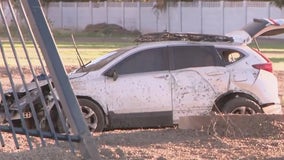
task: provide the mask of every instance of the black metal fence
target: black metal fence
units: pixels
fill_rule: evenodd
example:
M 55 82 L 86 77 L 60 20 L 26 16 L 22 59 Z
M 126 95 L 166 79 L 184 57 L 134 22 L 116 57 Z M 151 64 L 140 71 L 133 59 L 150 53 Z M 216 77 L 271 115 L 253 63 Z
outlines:
M 2 132 L 6 132 L 12 135 L 14 142 L 16 148 L 20 148 L 21 144 L 18 140 L 16 134 L 20 134 L 25 135 L 27 144 L 31 150 L 35 147 L 32 142 L 32 137 L 39 137 L 40 141 L 42 147 L 46 146 L 47 139 L 51 139 L 55 144 L 59 145 L 59 141 L 65 141 L 69 144 L 71 152 L 75 152 L 74 143 L 78 143 L 80 152 L 85 158 L 100 159 L 94 140 L 85 123 L 76 98 L 73 92 L 64 68 L 60 60 L 55 43 L 39 1 L 37 0 L 22 0 L 14 1 L 8 0 L 6 1 L 0 1 L 0 17 L 3 24 L 3 29 L 0 41 L 0 50 L 3 61 L 0 63 L 5 67 L 1 67 L 7 77 L 0 80 L 0 92 L 1 96 L 0 111 L 0 144 L 5 147 L 5 140 L 2 135 Z M 19 26 L 19 16 L 21 21 L 26 25 Z M 9 15 L 13 22 L 6 22 Z M 4 8 L 3 2 L 9 8 Z M 37 57 L 35 61 L 34 57 Z

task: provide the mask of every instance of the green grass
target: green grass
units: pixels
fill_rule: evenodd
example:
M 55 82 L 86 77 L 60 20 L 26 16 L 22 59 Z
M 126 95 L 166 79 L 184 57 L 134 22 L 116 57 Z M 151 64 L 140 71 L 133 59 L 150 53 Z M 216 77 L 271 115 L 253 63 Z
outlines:
M 284 47 L 283 42 L 279 43 L 280 42 L 261 42 L 263 43 L 259 43 L 260 48 L 262 48 L 266 50 L 274 50 L 278 51 L 276 50 L 280 51 L 284 51 Z
M 275 63 L 277 63 L 284 62 L 284 57 L 276 58 L 272 57 L 274 58 L 270 58 L 271 61 Z
M 101 42 L 95 41 L 97 42 L 76 42 L 78 50 L 82 58 L 85 63 L 91 60 L 99 57 L 107 53 L 120 48 L 136 44 L 132 42 Z M 76 51 L 72 42 L 61 42 L 57 43 L 59 53 L 62 59 L 64 65 L 76 65 L 78 64 L 77 55 Z
M 80 48 L 84 49 L 88 48 L 93 49 L 103 49 L 107 48 L 111 49 L 115 49 L 131 45 L 136 44 L 132 42 L 76 42 L 77 47 L 80 49 Z M 74 46 L 72 42 L 58 42 L 57 45 L 58 48 L 70 48 L 74 49 Z
M 272 52 L 277 53 L 275 52 L 283 53 L 284 55 L 284 40 L 270 39 L 260 39 L 258 40 L 258 44 L 259 46 L 261 51 L 264 52 Z M 248 46 L 255 48 L 257 48 L 255 43 L 253 42 Z
M 101 56 L 109 52 L 119 48 L 136 44 L 132 42 L 88 42 L 80 41 L 82 42 L 77 42 L 77 44 L 78 50 L 81 56 L 85 63 L 93 59 Z M 64 65 L 78 65 L 77 54 L 72 42 L 70 41 L 59 41 L 58 43 L 57 41 L 57 46 L 59 54 Z M 4 41 L 3 44 L 5 55 L 7 62 L 10 66 L 16 66 L 17 62 L 16 64 L 14 53 L 11 48 L 9 43 Z M 33 65 L 40 65 L 40 61 L 38 60 L 38 56 L 35 49 L 34 48 L 33 44 L 31 42 L 27 42 L 26 44 L 27 52 L 28 50 L 28 55 L 30 60 Z M 21 65 L 24 66 L 28 66 L 28 63 L 27 58 L 21 44 L 17 41 L 14 45 L 16 49 L 16 54 L 18 58 Z M 5 66 L 3 61 L 4 60 L 0 61 L 0 66 Z M 2 54 L 1 57 L 3 59 Z

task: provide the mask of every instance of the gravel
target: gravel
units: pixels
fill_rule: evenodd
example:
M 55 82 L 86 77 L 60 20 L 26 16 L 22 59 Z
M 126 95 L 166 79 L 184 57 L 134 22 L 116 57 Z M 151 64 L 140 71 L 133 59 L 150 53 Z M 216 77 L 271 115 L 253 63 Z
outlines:
M 262 123 L 253 129 L 248 130 L 244 129 L 250 133 L 243 134 L 239 134 L 242 128 L 236 128 L 230 131 L 226 136 L 218 134 L 218 130 L 223 130 L 220 128 L 214 128 L 215 133 L 210 130 L 184 130 L 176 128 L 148 129 L 124 130 L 117 130 L 94 134 L 94 138 L 99 150 L 100 155 L 102 159 L 119 159 L 123 160 L 130 159 L 154 159 L 158 160 L 175 159 L 183 160 L 188 159 L 284 159 L 284 123 L 279 121 L 268 122 Z M 39 139 L 35 138 L 33 140 L 33 144 L 36 148 L 30 151 L 25 141 L 26 140 L 25 136 L 18 136 L 18 139 L 21 145 L 20 149 L 15 150 L 12 139 L 10 134 L 6 133 L 2 133 L 5 140 L 6 146 L 1 148 L 0 159 L 3 160 L 23 160 L 28 159 L 39 160 L 43 159 L 50 160 L 60 159 L 61 160 L 78 160 L 83 159 L 78 150 L 77 149 L 75 154 L 70 152 L 68 145 L 64 142 L 60 143 L 59 146 L 54 145 L 52 140 L 48 141 L 50 143 L 45 147 L 41 147 Z

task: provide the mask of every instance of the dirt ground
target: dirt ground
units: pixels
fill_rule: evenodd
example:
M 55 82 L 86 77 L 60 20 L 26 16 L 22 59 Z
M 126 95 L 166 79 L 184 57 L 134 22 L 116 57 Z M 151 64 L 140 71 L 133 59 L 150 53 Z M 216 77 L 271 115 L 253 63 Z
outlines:
M 149 129 L 123 130 L 117 130 L 94 134 L 95 141 L 98 147 L 99 152 L 102 159 L 146 159 L 167 160 L 176 159 L 180 160 L 185 159 L 240 159 L 244 160 L 259 159 L 284 159 L 284 120 L 276 121 L 272 121 L 264 119 L 254 119 L 256 120 L 244 122 L 247 125 L 237 126 L 229 124 L 225 126 L 212 125 L 210 128 L 205 128 L 198 130 L 185 130 L 177 128 Z M 7 133 L 1 133 L 4 138 L 5 147 L 0 147 L 0 160 L 21 160 L 25 159 L 29 160 L 52 159 L 59 159 L 74 160 L 83 159 L 79 154 L 75 155 L 70 152 L 67 146 L 63 142 L 59 147 L 52 145 L 53 142 L 46 147 L 39 147 L 40 141 L 36 138 L 33 139 L 34 149 L 30 151 L 26 142 L 25 136 L 17 136 L 20 144 L 20 149 L 16 149 L 13 140 L 12 135 Z M 279 81 L 279 93 L 283 96 L 284 82 L 284 70 L 275 72 Z M 8 81 L 6 73 L 0 73 L 1 83 Z M 4 88 L 9 86 L 3 84 Z M 68 67 L 68 70 L 73 67 Z
M 94 134 L 95 141 L 98 147 L 99 152 L 102 159 L 119 159 L 123 160 L 130 159 L 141 159 L 170 160 L 175 159 L 179 160 L 196 159 L 222 159 L 227 160 L 236 159 L 248 160 L 255 159 L 268 159 L 279 160 L 284 158 L 284 132 L 284 123 L 277 121 L 251 121 L 248 128 L 233 127 L 224 134 L 220 134 L 218 130 L 224 130 L 224 126 L 201 130 L 184 130 L 176 128 L 152 129 L 122 130 L 118 130 Z M 80 155 L 73 155 L 64 144 L 57 147 L 53 145 L 37 148 L 29 152 L 27 144 L 25 146 L 25 137 L 21 136 L 18 136 L 21 146 L 21 148 L 17 150 L 10 145 L 13 143 L 9 134 L 2 133 L 8 146 L 0 148 L 0 160 L 16 160 L 31 159 L 35 160 L 46 159 L 78 160 L 83 159 Z

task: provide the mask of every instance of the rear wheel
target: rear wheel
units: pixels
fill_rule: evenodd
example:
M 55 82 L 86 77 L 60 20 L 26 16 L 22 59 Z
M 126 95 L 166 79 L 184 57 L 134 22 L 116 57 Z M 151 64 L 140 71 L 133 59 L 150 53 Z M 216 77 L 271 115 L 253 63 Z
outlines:
M 263 112 L 259 105 L 255 102 L 249 99 L 243 97 L 240 97 L 232 99 L 225 103 L 221 111 L 224 113 L 241 114 L 248 114 L 263 113 Z
M 91 132 L 100 132 L 104 130 L 105 124 L 104 115 L 102 111 L 97 104 L 96 104 L 90 100 L 86 99 L 78 99 L 79 105 L 86 122 Z

